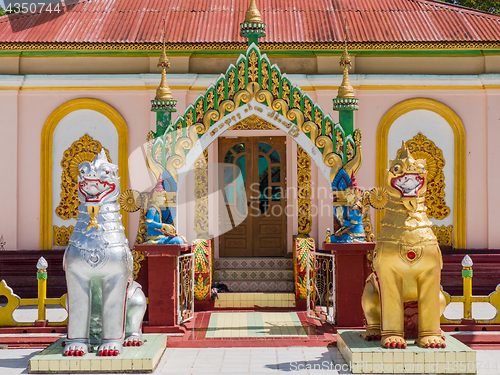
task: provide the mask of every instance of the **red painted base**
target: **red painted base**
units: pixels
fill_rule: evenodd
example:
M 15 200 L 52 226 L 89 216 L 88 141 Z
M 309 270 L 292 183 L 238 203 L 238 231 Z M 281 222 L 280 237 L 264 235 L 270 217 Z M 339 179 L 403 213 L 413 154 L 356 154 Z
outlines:
M 364 324 L 364 314 L 361 305 L 361 298 L 364 288 L 366 279 L 370 272 L 366 253 L 375 247 L 375 243 L 348 243 L 344 244 L 323 242 L 323 249 L 324 251 L 335 255 L 335 269 L 337 320 L 337 325 L 348 327 L 360 326 Z

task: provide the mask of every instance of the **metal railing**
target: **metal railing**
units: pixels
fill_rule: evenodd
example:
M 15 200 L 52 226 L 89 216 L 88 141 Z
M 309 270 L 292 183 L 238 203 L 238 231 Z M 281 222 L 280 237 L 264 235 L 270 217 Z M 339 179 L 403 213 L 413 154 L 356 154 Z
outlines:
M 46 298 L 47 292 L 47 271 L 48 263 L 42 256 L 38 261 L 37 266 L 38 294 L 38 298 L 31 298 L 25 299 L 18 297 L 3 279 L 0 283 L 0 296 L 6 297 L 7 301 L 6 306 L 0 306 L 0 326 L 15 326 L 19 327 L 40 326 L 62 326 L 67 325 L 67 317 L 64 321 L 58 322 L 48 322 L 46 315 L 46 307 L 53 305 L 61 305 L 67 312 L 67 293 L 59 298 Z M 37 306 L 38 310 L 38 319 L 34 322 L 19 322 L 14 319 L 13 315 L 15 310 L 21 306 Z
M 307 261 L 306 271 L 307 279 L 307 312 L 309 317 L 314 318 L 334 324 L 336 323 L 335 288 L 335 260 L 334 255 L 330 254 L 314 252 L 308 252 L 308 256 L 312 256 L 314 260 L 313 264 L 314 268 L 313 270 Z
M 474 324 L 500 324 L 500 318 L 499 312 L 500 306 L 500 284 L 498 284 L 494 292 L 491 293 L 487 296 L 472 296 L 472 281 L 473 273 L 472 269 L 473 263 L 468 254 L 462 260 L 463 296 L 451 296 L 447 293 L 443 291 L 446 299 L 446 306 L 451 302 L 458 302 L 463 303 L 463 319 L 469 320 L 473 320 L 472 315 L 472 302 L 484 302 L 489 303 L 496 308 L 496 314 L 492 319 L 480 320 L 474 320 Z M 452 324 L 459 324 L 463 322 L 460 320 L 449 320 L 443 314 L 441 317 L 441 324 L 451 323 Z
M 193 318 L 194 316 L 194 274 L 195 270 L 194 263 L 195 259 L 193 253 L 177 256 L 178 265 L 177 266 L 178 273 L 177 277 L 177 324 L 181 324 Z

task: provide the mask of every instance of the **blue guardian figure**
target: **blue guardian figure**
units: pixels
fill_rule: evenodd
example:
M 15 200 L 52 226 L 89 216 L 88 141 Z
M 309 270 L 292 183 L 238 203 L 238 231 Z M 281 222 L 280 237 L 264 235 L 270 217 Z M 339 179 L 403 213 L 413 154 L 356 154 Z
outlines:
M 160 177 L 157 185 L 151 192 L 151 199 L 147 211 L 145 220 L 148 230 L 146 244 L 184 244 L 185 242 L 182 236 L 176 234 L 176 230 L 173 224 L 173 218 L 171 214 L 170 208 L 165 206 L 167 197 Z

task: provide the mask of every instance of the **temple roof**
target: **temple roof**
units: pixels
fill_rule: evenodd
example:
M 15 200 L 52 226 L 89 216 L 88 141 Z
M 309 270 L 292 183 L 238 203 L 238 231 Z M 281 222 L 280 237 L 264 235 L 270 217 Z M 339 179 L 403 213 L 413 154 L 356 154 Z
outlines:
M 267 37 L 261 38 L 261 42 L 304 43 L 343 42 L 344 38 L 343 21 L 349 26 L 348 39 L 352 42 L 486 42 L 500 41 L 500 16 L 432 0 L 258 0 L 257 5 L 267 26 Z M 60 13 L 20 14 L 0 17 L 0 42 L 91 43 L 160 43 L 164 16 L 167 23 L 167 43 L 221 43 L 246 42 L 239 34 L 239 24 L 243 21 L 249 0 L 96 0 L 90 1 L 82 0 L 73 5 L 69 5 Z

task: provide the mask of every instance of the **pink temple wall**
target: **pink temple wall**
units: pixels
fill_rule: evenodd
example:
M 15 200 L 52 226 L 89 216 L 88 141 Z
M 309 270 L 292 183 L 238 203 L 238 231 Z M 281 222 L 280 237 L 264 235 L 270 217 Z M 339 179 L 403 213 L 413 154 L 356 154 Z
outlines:
M 100 91 L 67 91 L 63 90 L 31 91 L 0 90 L 2 115 L 0 119 L 2 134 L 0 140 L 1 172 L 5 182 L 0 185 L 3 213 L 0 217 L 0 231 L 7 243 L 6 249 L 38 249 L 40 228 L 40 138 L 43 126 L 48 117 L 56 108 L 70 100 L 80 98 L 94 98 L 104 101 L 116 109 L 127 123 L 129 134 L 129 153 L 143 145 L 148 131 L 155 129 L 155 117 L 150 111 L 150 101 L 154 96 L 154 90 Z M 467 248 L 500 248 L 500 233 L 495 226 L 500 220 L 500 212 L 496 209 L 500 203 L 500 199 L 496 191 L 500 178 L 498 171 L 498 141 L 500 137 L 498 122 L 500 115 L 500 95 L 497 90 L 432 90 L 426 91 L 380 90 L 359 90 L 355 93 L 360 100 L 360 110 L 355 113 L 355 126 L 361 128 L 363 135 L 363 164 L 357 176 L 357 182 L 360 187 L 369 188 L 375 186 L 376 148 L 377 127 L 384 114 L 393 106 L 406 99 L 424 97 L 440 101 L 456 112 L 464 124 L 467 136 Z M 316 92 L 307 91 L 311 98 L 316 101 L 338 122 L 338 114 L 331 109 L 331 100 L 337 95 L 334 89 Z M 174 90 L 173 94 L 178 102 L 178 112 L 174 115 L 174 119 L 199 95 L 200 91 L 188 90 Z M 331 221 L 331 217 L 320 217 L 314 219 L 312 233 L 319 244 L 324 240 L 324 231 Z M 138 223 L 138 213 L 130 214 L 129 227 L 129 240 L 134 243 Z M 296 179 L 296 171 L 292 172 L 291 180 Z M 317 181 L 317 186 L 326 185 L 323 181 Z

